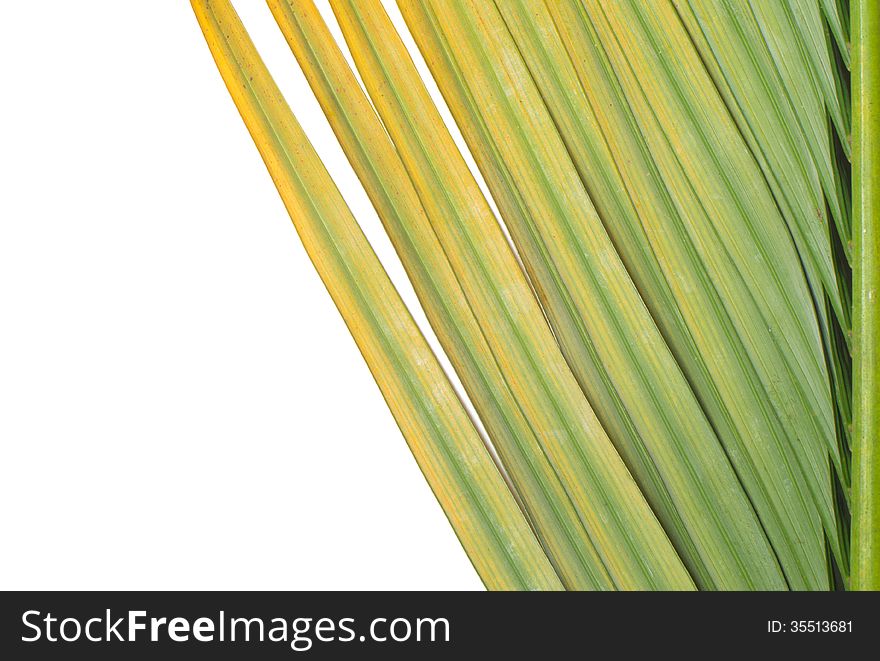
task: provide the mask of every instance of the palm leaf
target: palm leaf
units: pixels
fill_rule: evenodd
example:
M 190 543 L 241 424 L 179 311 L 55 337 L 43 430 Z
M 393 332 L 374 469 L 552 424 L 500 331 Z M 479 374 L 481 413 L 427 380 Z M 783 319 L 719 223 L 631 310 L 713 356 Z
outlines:
M 350 328 L 420 465 L 484 581 L 491 588 L 642 589 L 825 589 L 848 584 L 852 506 L 852 587 L 876 587 L 880 569 L 877 534 L 876 371 L 877 322 L 873 288 L 877 274 L 875 120 L 878 9 L 868 0 L 854 0 L 852 26 L 848 0 L 615 0 L 398 0 L 398 6 L 497 204 L 498 218 L 473 177 L 380 0 L 329 0 L 360 75 L 357 79 L 310 0 L 267 0 L 276 20 L 387 231 L 444 351 L 458 375 L 499 459 L 497 466 L 269 76 L 228 2 L 192 1 L 215 58 L 314 262 Z
M 486 586 L 497 589 L 557 589 L 562 586 L 440 366 L 371 249 L 330 178 L 280 94 L 229 2 L 222 0 L 193 0 L 192 4 L 220 72 L 272 176 L 307 251 L 359 347 L 420 466 Z

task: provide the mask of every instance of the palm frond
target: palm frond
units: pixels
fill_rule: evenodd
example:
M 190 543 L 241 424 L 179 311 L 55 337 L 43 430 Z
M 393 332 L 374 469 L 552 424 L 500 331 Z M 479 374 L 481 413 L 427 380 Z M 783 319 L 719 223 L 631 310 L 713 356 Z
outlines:
M 481 577 L 491 589 L 559 589 L 562 585 L 440 366 L 270 76 L 231 5 L 225 0 L 193 0 L 192 4 L 220 72 L 272 176 L 307 251 L 359 347 L 420 466 Z
M 476 410 L 500 463 L 498 467 L 262 63 L 228 1 L 192 0 L 216 61 L 313 260 L 350 328 L 414 454 L 484 581 L 493 588 L 588 589 L 827 589 L 848 584 L 851 551 L 853 587 L 876 586 L 878 570 L 876 417 L 877 325 L 873 288 L 877 275 L 875 113 L 877 81 L 876 2 L 855 0 L 851 26 L 848 0 L 397 0 L 397 4 L 498 207 L 497 218 L 458 148 L 380 0 L 329 0 L 363 83 L 363 89 L 311 0 L 268 0 L 268 5 L 397 251 L 434 331 Z

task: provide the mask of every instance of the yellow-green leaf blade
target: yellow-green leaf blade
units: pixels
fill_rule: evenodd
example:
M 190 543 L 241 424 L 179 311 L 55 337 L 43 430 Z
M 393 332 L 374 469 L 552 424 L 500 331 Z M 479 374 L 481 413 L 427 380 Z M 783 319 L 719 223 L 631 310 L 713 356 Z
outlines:
M 560 589 L 560 583 L 453 389 L 327 173 L 283 99 L 228 0 L 193 0 L 192 5 L 222 76 L 270 172 L 307 251 L 357 343 L 422 470 L 471 559 L 487 586 L 496 589 Z

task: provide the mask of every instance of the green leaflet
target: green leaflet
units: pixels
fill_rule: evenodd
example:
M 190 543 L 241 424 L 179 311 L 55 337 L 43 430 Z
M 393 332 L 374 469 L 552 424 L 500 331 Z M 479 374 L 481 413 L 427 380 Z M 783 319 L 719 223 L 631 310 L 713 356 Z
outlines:
M 850 50 L 849 17 L 848 12 L 844 5 L 845 0 L 821 0 L 821 7 L 826 21 L 833 36 L 836 46 L 840 52 L 844 63 L 847 69 L 850 69 Z
M 814 407 L 825 407 L 828 417 L 824 427 L 802 425 L 821 451 L 822 434 L 833 436 L 827 393 L 811 400 L 800 393 L 803 372 L 785 367 L 789 348 L 775 341 L 784 334 L 766 308 L 756 308 L 751 288 L 774 279 L 773 263 L 730 259 L 716 237 L 737 234 L 741 244 L 727 253 L 750 255 L 759 252 L 758 243 L 772 248 L 772 262 L 787 259 L 795 276 L 799 267 L 781 218 L 775 216 L 776 228 L 752 227 L 733 201 L 710 212 L 695 191 L 701 184 L 713 200 L 731 199 L 711 164 L 713 145 L 687 144 L 702 130 L 685 105 L 666 89 L 661 63 L 647 55 L 627 62 L 614 44 L 617 38 L 607 27 L 601 40 L 585 9 L 575 3 L 516 0 L 497 3 L 527 62 L 586 187 L 625 264 L 735 464 L 794 587 L 817 587 L 825 584 L 822 535 L 815 523 L 806 480 L 798 466 L 789 464 L 789 443 L 799 443 L 797 436 L 788 437 L 786 419 L 807 421 Z M 818 383 L 823 383 L 821 348 L 807 344 L 804 353 Z M 811 306 L 802 278 L 795 277 L 788 288 L 801 294 L 796 304 Z M 634 70 L 650 70 L 660 89 L 642 88 Z M 783 321 L 789 333 L 806 320 L 787 317 Z M 630 41 L 625 52 L 644 53 L 650 49 Z M 722 107 L 712 123 L 730 124 Z M 728 163 L 731 147 L 714 145 Z M 639 21 L 628 19 L 627 31 L 634 34 Z M 735 129 L 727 129 L 736 149 L 738 140 Z M 830 484 L 825 503 L 831 521 Z M 685 71 L 690 63 L 685 60 L 672 63 Z M 568 49 L 571 61 L 560 50 L 559 39 Z M 813 539 L 812 546 L 804 547 L 802 539 Z M 737 274 L 747 269 L 749 281 Z M 593 22 L 603 25 L 601 12 Z M 704 184 L 692 182 L 691 178 L 705 179 Z M 711 95 L 711 82 L 703 81 Z
M 839 338 L 850 343 L 850 290 L 848 273 L 850 222 L 844 158 L 837 155 L 838 147 L 824 117 L 834 103 L 817 80 L 827 77 L 831 52 L 827 41 L 819 40 L 822 18 L 814 0 L 787 0 L 771 3 L 722 0 L 672 0 L 767 179 L 794 238 L 812 290 L 831 373 L 833 389 L 838 401 L 845 397 L 848 352 L 836 345 Z M 840 439 L 847 434 L 838 427 L 836 434 L 824 436 L 838 477 L 846 490 L 848 470 Z M 837 238 L 831 236 L 824 209 L 829 208 L 836 224 Z M 835 553 L 844 570 L 847 562 L 838 547 Z M 832 541 L 834 528 L 826 518 L 825 529 Z M 834 313 L 828 316 L 825 305 L 826 296 Z
M 793 0 L 772 3 L 723 0 L 672 0 L 722 93 L 740 128 L 770 184 L 777 202 L 793 235 L 817 301 L 821 302 L 823 293 L 829 297 L 837 319 L 844 329 L 850 329 L 850 311 L 842 296 L 833 262 L 826 203 L 836 223 L 844 246 L 848 245 L 847 222 L 832 164 L 833 154 L 827 127 L 823 121 L 822 99 L 816 89 L 809 64 L 804 61 L 804 49 L 797 46 L 802 43 L 782 14 Z M 785 53 L 776 55 L 764 39 L 774 36 L 768 43 Z M 798 93 L 796 100 L 788 95 Z
M 267 71 L 231 5 L 225 0 L 192 0 L 193 8 L 224 80 L 272 176 L 307 251 L 357 343 L 422 470 L 486 586 L 495 589 L 561 589 L 558 579 L 453 389 L 330 178 Z
M 850 109 L 842 97 L 843 90 L 839 89 L 833 57 L 835 47 L 832 43 L 828 25 L 816 0 L 787 0 L 776 3 L 753 3 L 755 15 L 765 43 L 786 83 L 786 92 L 796 107 L 804 108 L 802 96 L 809 92 L 810 97 L 814 95 L 822 102 L 847 155 L 849 155 Z M 809 117 L 818 144 L 825 143 L 827 129 L 821 111 L 817 117 Z M 829 152 L 816 152 L 813 157 L 827 161 L 830 156 Z M 808 87 L 804 75 L 812 77 L 813 88 Z M 805 86 L 802 88 L 793 87 L 796 83 Z M 844 209 L 838 208 L 837 213 L 845 213 Z
M 632 283 L 602 225 L 503 22 L 493 7 L 484 3 L 458 2 L 428 3 L 400 2 L 404 15 L 446 97 L 493 192 L 579 382 L 699 584 L 706 588 L 756 585 L 784 588 L 782 577 L 764 534 L 712 429 Z M 743 542 L 751 550 L 739 552 L 736 547 Z

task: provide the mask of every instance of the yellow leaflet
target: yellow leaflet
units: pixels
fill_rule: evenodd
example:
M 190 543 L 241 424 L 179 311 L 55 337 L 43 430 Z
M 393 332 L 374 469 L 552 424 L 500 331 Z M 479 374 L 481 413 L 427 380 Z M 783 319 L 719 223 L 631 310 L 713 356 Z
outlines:
M 453 389 L 339 193 L 275 85 L 231 5 L 225 0 L 193 0 L 192 5 L 221 74 L 264 160 L 307 251 L 359 347 L 422 470 L 480 576 L 490 589 L 561 589 L 558 578 Z

